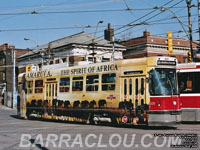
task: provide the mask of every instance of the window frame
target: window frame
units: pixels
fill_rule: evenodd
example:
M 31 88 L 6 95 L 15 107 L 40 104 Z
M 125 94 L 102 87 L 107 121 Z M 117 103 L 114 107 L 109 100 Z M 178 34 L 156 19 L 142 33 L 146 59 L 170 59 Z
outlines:
M 106 74 L 102 74 L 101 89 L 103 91 L 115 91 L 116 89 L 116 73 L 104 73 Z M 108 81 L 104 81 L 104 77 L 103 76 L 105 75 L 109 75 L 107 78 Z M 110 77 L 114 78 L 114 81 L 111 80 L 110 82 L 108 78 Z M 106 87 L 108 88 L 103 88 Z
M 35 80 L 35 87 L 34 85 L 35 89 L 35 91 L 34 89 L 35 93 L 43 93 L 44 84 L 44 80 L 42 79 L 37 79 L 39 80 Z M 42 81 L 42 84 L 38 86 L 38 84 L 36 87 L 36 82 L 38 81 Z
M 76 76 L 76 77 L 72 77 L 72 92 L 82 92 L 83 91 L 83 82 L 84 82 L 84 77 L 83 76 Z M 75 86 L 80 87 L 80 88 L 75 88 Z M 74 86 L 74 83 L 77 84 L 77 85 Z M 78 84 L 80 84 L 79 86 Z M 77 84 L 77 83 L 79 83 Z M 82 85 L 80 86 L 80 85 Z M 81 83 L 81 84 L 80 83 Z M 78 86 L 77 85 L 78 85 Z
M 86 92 L 94 92 L 99 91 L 99 83 L 100 83 L 99 80 L 100 79 L 98 74 L 94 74 L 96 75 L 87 75 L 86 78 Z M 97 78 L 94 78 L 91 80 L 95 81 L 93 80 L 98 79 L 97 81 L 99 81 L 97 82 L 87 83 L 87 81 L 88 77 L 92 77 L 93 76 L 97 76 Z M 88 87 L 93 87 L 90 89 L 94 89 L 92 90 L 88 90 Z M 97 90 L 96 88 L 97 86 Z
M 62 93 L 69 93 L 70 92 L 70 81 L 70 77 L 63 77 L 61 78 L 60 77 L 59 84 L 59 92 Z M 61 79 L 69 79 L 69 81 L 66 81 L 66 83 L 69 83 L 69 84 L 63 85 L 61 85 Z M 63 91 L 61 91 L 61 88 L 64 88 L 65 90 Z M 65 91 L 66 89 L 67 89 L 69 90 Z

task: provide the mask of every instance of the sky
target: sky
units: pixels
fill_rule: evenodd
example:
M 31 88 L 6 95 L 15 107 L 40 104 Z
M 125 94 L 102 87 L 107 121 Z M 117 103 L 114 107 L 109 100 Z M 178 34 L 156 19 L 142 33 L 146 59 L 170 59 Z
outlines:
M 151 35 L 166 37 L 168 32 L 172 32 L 174 38 L 181 38 L 188 39 L 186 35 L 188 34 L 188 14 L 186 2 L 185 0 L 0 0 L 0 44 L 7 43 L 13 45 L 17 48 L 27 49 L 28 48 L 32 49 L 36 47 L 36 45 L 42 45 L 55 40 L 75 34 L 79 33 L 83 30 L 88 33 L 94 35 L 96 31 L 96 36 L 103 38 L 104 32 L 109 22 L 115 31 L 115 39 L 123 40 L 142 36 L 144 30 L 150 31 Z M 191 8 L 191 17 L 193 33 L 193 40 L 199 40 L 198 25 L 198 13 L 197 0 L 192 0 L 192 4 L 197 6 Z M 174 14 L 178 17 L 181 22 L 179 22 L 177 18 L 173 18 Z M 166 10 L 162 12 L 160 11 L 162 6 Z M 98 24 L 99 20 L 104 22 L 102 24 Z M 25 41 L 24 38 L 28 38 L 32 40 Z M 185 28 L 187 32 L 183 32 Z M 155 9 L 156 5 L 158 9 Z M 85 26 L 91 26 L 88 28 Z

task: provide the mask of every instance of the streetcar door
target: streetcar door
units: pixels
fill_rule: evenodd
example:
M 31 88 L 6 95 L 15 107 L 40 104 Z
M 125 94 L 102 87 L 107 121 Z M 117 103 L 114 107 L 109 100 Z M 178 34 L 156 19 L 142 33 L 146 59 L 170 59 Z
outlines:
M 132 104 L 134 108 L 137 108 L 138 106 L 146 104 L 146 98 L 145 100 L 146 94 L 145 81 L 145 76 L 139 76 L 137 77 L 126 77 L 122 78 L 122 84 L 121 84 L 123 88 L 121 88 L 121 101 L 124 102 L 128 103 L 129 106 L 132 102 Z
M 46 101 L 47 99 L 50 103 L 51 104 L 52 104 L 52 100 L 55 99 L 57 99 L 57 83 L 46 83 L 45 87 L 46 89 Z

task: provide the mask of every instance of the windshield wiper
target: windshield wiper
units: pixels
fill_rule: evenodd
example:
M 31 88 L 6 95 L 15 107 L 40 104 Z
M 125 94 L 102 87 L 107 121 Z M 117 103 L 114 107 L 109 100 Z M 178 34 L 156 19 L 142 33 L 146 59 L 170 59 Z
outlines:
M 174 88 L 172 83 L 170 79 L 169 78 L 168 76 L 167 79 L 167 83 L 168 81 L 171 89 L 171 97 L 173 97 L 173 88 Z

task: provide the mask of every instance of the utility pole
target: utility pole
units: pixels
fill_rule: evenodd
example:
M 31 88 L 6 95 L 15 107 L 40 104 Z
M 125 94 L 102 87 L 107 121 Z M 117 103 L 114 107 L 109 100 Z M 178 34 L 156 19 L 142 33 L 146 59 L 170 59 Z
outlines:
M 15 94 L 16 90 L 16 88 L 15 85 L 16 87 L 15 82 L 16 82 L 15 78 L 16 80 L 15 75 L 16 77 L 15 73 L 16 59 L 16 53 L 14 49 L 12 49 L 13 63 L 13 87 L 12 100 L 12 108 L 15 108 L 16 100 L 16 92 Z
M 190 45 L 190 49 L 192 60 L 193 62 L 194 60 L 194 54 L 192 44 L 193 39 L 192 38 L 192 31 L 191 16 L 191 0 L 186 0 L 188 11 L 188 23 L 189 31 Z
M 198 30 L 199 34 L 199 42 L 198 49 L 200 52 L 200 0 L 198 0 L 198 20 L 199 32 Z
M 90 45 L 92 46 L 91 50 L 92 48 L 92 54 L 89 54 L 93 56 L 93 63 L 96 63 L 95 56 L 96 52 L 95 54 L 95 40 L 98 27 L 98 25 L 103 23 L 103 21 L 99 21 L 97 24 L 96 29 L 94 36 L 92 40 L 92 43 Z

